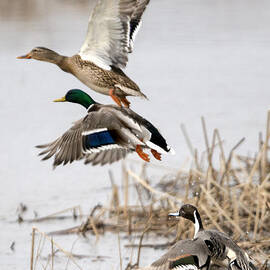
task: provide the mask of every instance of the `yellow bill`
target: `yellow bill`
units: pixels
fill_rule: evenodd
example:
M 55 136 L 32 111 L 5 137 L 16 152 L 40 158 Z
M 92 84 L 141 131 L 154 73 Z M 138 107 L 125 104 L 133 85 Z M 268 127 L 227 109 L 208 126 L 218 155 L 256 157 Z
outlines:
M 66 100 L 66 98 L 64 97 L 61 98 L 53 100 L 55 102 L 65 102 Z

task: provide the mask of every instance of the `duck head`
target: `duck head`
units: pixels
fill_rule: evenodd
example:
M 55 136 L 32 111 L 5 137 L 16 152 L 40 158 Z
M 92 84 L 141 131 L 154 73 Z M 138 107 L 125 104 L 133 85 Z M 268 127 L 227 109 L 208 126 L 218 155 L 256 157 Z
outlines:
M 195 236 L 199 230 L 203 230 L 203 226 L 200 215 L 196 207 L 190 204 L 186 204 L 182 206 L 181 207 L 178 212 L 173 213 L 169 213 L 169 217 L 170 216 L 182 217 L 189 220 L 194 223 L 195 227 Z
M 60 55 L 52 50 L 49 49 L 44 47 L 35 47 L 35 48 L 25 55 L 23 55 L 16 58 L 19 59 L 35 59 L 40 61 L 44 61 L 48 62 L 57 63 L 58 59 L 60 56 Z
M 194 223 L 195 223 L 194 216 L 194 212 L 198 212 L 197 208 L 194 206 L 190 204 L 186 204 L 182 206 L 181 207 L 178 212 L 173 213 L 169 213 L 169 217 L 170 216 L 182 217 L 191 221 Z
M 79 89 L 72 89 L 68 91 L 65 96 L 59 99 L 54 100 L 54 102 L 67 102 L 76 103 L 81 105 L 88 109 L 91 105 L 96 103 L 88 94 L 83 91 Z

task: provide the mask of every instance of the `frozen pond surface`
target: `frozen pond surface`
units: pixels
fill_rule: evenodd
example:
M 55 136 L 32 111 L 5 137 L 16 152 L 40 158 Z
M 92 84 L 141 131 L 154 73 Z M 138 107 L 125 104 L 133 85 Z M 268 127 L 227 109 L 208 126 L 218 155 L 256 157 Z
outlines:
M 178 167 L 190 155 L 179 128 L 180 123 L 185 123 L 195 145 L 204 150 L 200 119 L 201 114 L 206 118 L 208 129 L 218 128 L 226 142 L 227 150 L 242 137 L 246 137 L 245 145 L 241 147 L 241 152 L 256 151 L 258 131 L 264 131 L 267 111 L 269 106 L 270 66 L 270 2 L 266 0 L 206 0 L 202 1 L 190 0 L 152 0 L 144 17 L 144 23 L 137 38 L 134 52 L 130 57 L 126 73 L 139 84 L 143 92 L 149 97 L 150 101 L 131 98 L 132 108 L 157 125 L 178 154 L 163 158 L 163 163 L 172 167 Z M 66 55 L 72 55 L 78 51 L 84 39 L 89 15 L 89 1 L 32 0 L 16 1 L 0 0 L 0 25 L 1 35 L 0 48 L 1 92 L 0 107 L 1 135 L 0 177 L 1 181 L 0 196 L 0 251 L 1 265 L 5 265 L 5 269 L 29 269 L 31 223 L 19 225 L 15 223 L 17 206 L 21 201 L 29 207 L 29 217 L 35 210 L 41 216 L 76 205 L 81 205 L 85 214 L 98 202 L 105 204 L 109 199 L 109 186 L 108 167 L 97 167 L 85 166 L 80 162 L 51 171 L 51 161 L 40 162 L 34 145 L 51 141 L 67 129 L 73 121 L 85 115 L 84 109 L 72 104 L 56 104 L 51 101 L 64 95 L 69 88 L 81 88 L 86 90 L 99 102 L 110 103 L 111 99 L 89 90 L 74 77 L 59 70 L 56 66 L 43 62 L 17 60 L 16 56 L 26 53 L 36 46 L 45 46 Z M 110 256 L 108 260 L 95 264 L 95 269 L 119 269 L 118 253 L 115 247 L 117 236 L 109 234 L 95 246 L 95 238 L 90 236 L 88 241 L 81 238 L 77 241 L 75 251 L 95 257 L 99 255 Z M 61 223 L 37 224 L 42 231 L 51 231 L 80 224 L 62 220 Z M 69 250 L 77 236 L 57 237 L 58 242 Z M 161 251 L 144 250 L 143 263 L 149 263 L 156 258 Z M 120 184 L 120 164 L 111 166 L 116 180 Z M 94 269 L 88 258 L 78 261 L 86 269 Z M 14 253 L 8 248 L 14 240 L 16 244 Z M 138 160 L 137 156 L 133 155 L 129 158 Z

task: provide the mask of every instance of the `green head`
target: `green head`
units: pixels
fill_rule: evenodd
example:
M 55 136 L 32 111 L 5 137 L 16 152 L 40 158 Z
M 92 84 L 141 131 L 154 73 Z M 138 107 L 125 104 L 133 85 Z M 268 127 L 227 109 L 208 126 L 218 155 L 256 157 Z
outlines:
M 68 91 L 65 96 L 59 99 L 54 100 L 54 102 L 68 102 L 77 103 L 83 106 L 87 109 L 89 108 L 89 106 L 96 103 L 88 94 L 83 91 L 79 89 L 72 89 Z

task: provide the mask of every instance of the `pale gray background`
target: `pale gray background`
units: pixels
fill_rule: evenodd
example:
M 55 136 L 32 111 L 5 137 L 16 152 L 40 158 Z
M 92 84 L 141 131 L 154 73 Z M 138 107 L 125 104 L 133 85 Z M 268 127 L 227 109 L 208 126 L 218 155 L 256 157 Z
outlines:
M 131 98 L 132 108 L 154 123 L 175 149 L 177 155 L 163 157 L 163 164 L 173 167 L 179 167 L 186 158 L 190 156 L 179 127 L 181 122 L 186 124 L 194 144 L 204 150 L 200 121 L 200 115 L 206 116 L 209 131 L 217 127 L 226 140 L 227 150 L 242 137 L 246 136 L 246 142 L 240 149 L 244 153 L 257 151 L 258 132 L 265 129 L 266 113 L 269 106 L 270 34 L 270 2 L 266 0 L 152 0 L 144 16 L 144 23 L 137 37 L 134 53 L 130 57 L 126 73 L 137 82 L 150 101 Z M 51 166 L 52 161 L 40 162 L 35 145 L 51 141 L 64 132 L 72 122 L 85 114 L 84 108 L 71 104 L 55 104 L 51 100 L 63 96 L 68 89 L 77 87 L 87 91 L 99 102 L 111 103 L 110 98 L 89 90 L 74 77 L 61 71 L 55 65 L 34 61 L 17 60 L 16 56 L 26 53 L 36 46 L 45 46 L 66 55 L 71 55 L 77 52 L 84 40 L 90 9 L 89 1 L 55 0 L 0 0 L 0 29 L 1 33 L 0 46 L 0 94 L 1 148 L 0 165 L 1 188 L 0 193 L 0 251 L 1 265 L 5 265 L 5 269 L 29 269 L 31 224 L 17 225 L 16 221 L 16 206 L 22 201 L 29 206 L 28 216 L 32 217 L 35 209 L 41 216 L 76 205 L 82 205 L 85 213 L 98 202 L 104 203 L 108 201 L 109 188 L 108 167 L 98 167 L 84 166 L 81 161 L 52 171 Z M 112 257 L 108 262 L 95 264 L 96 269 L 116 269 L 118 265 L 117 250 L 115 246 L 118 237 L 110 235 L 95 247 L 93 237 L 88 241 L 80 239 L 76 245 L 78 253 L 94 255 L 108 255 Z M 74 225 L 71 221 L 64 223 L 37 224 L 44 231 L 59 229 Z M 69 250 L 76 236 L 56 239 Z M 144 250 L 145 263 L 150 262 L 160 253 L 155 252 L 150 256 L 152 250 Z M 110 166 L 116 177 L 116 182 L 120 183 L 120 164 Z M 79 262 L 88 270 L 93 268 L 88 258 Z M 16 241 L 15 252 L 8 250 L 12 241 Z M 130 159 L 140 161 L 137 155 L 131 155 Z M 155 175 L 164 174 L 160 170 Z M 152 159 L 155 165 L 160 163 Z

